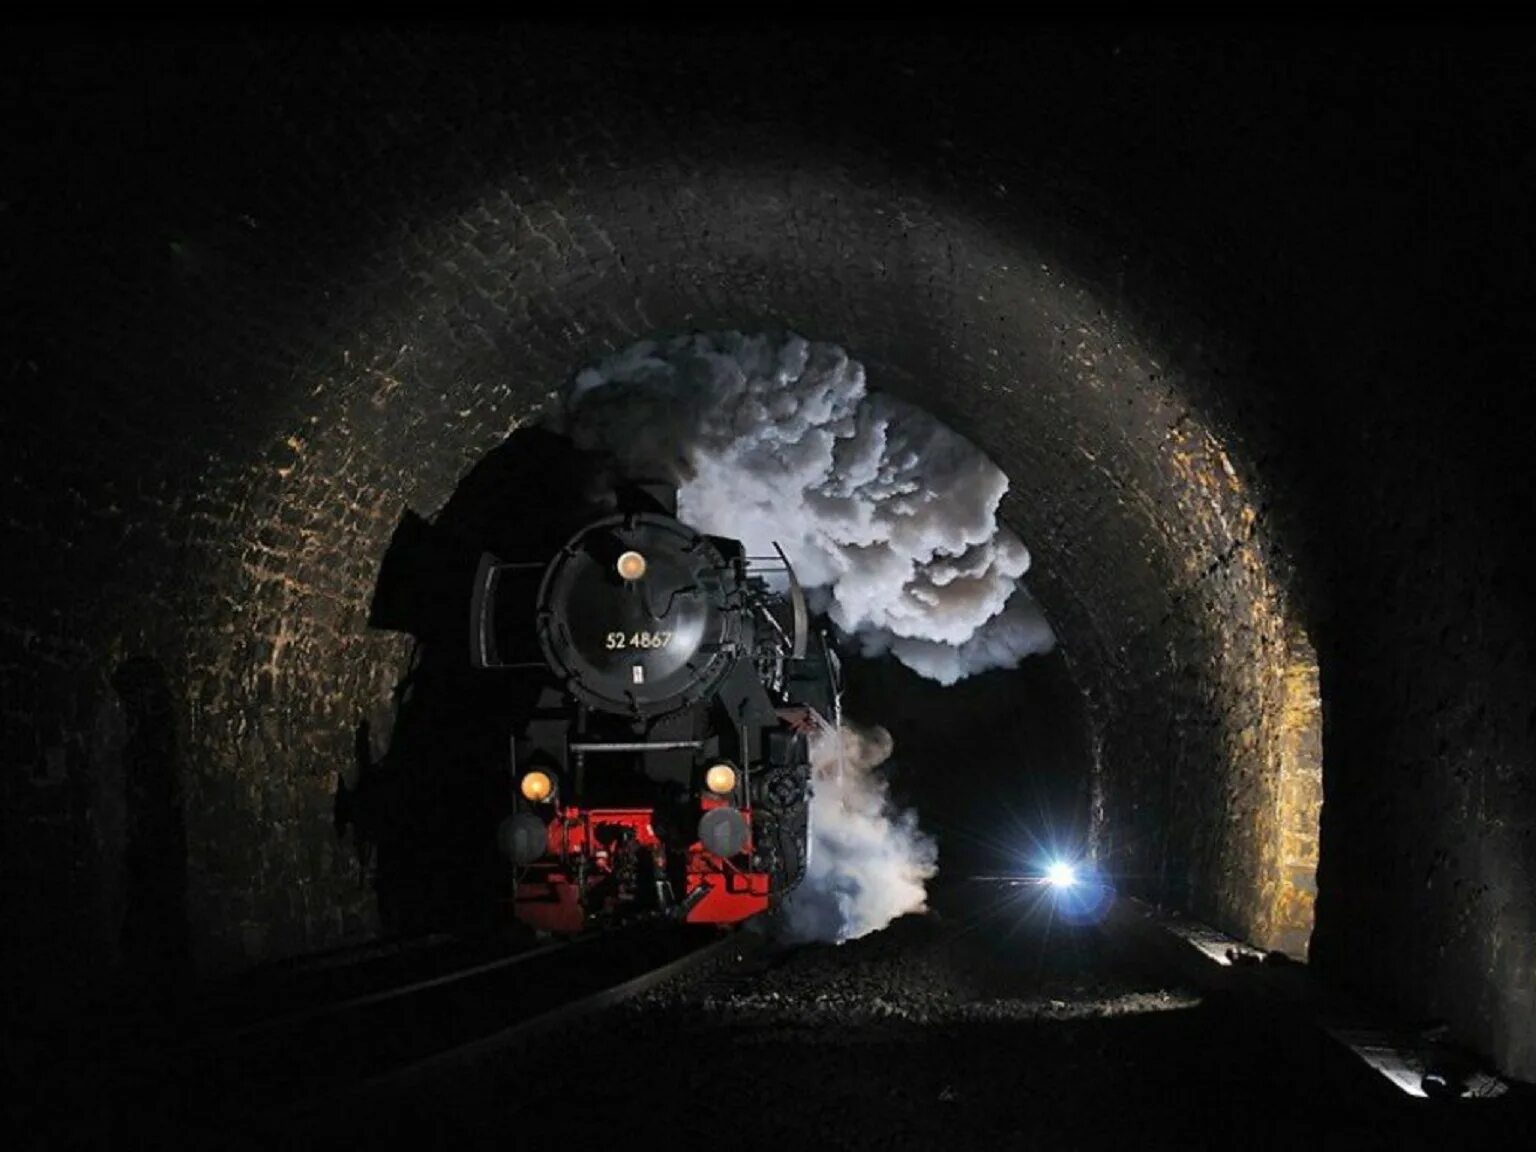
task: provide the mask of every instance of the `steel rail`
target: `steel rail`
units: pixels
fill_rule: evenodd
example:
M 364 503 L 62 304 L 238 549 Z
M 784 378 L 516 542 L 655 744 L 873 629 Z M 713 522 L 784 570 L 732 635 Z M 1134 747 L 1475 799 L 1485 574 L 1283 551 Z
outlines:
M 556 1028 L 616 1006 L 710 960 L 734 944 L 745 943 L 738 933 L 730 933 L 633 977 L 509 1025 L 494 1032 L 408 1062 L 344 1086 L 334 1087 L 325 1099 L 305 1098 L 276 1108 L 264 1109 L 252 1118 L 267 1132 L 333 1114 L 341 1102 L 350 1104 L 396 1092 L 526 1044 Z
M 729 934 L 675 959 L 620 983 L 579 998 L 483 1037 L 412 1062 L 360 1082 L 355 1089 L 360 1095 L 395 1089 L 433 1076 L 467 1063 L 471 1063 L 536 1038 L 551 1029 L 610 1008 L 645 992 L 711 959 L 736 941 L 734 934 Z
M 333 1015 L 399 998 L 517 965 L 554 953 L 570 949 L 599 937 L 594 936 L 550 944 L 413 982 L 337 1001 L 329 1002 L 222 1031 L 179 1046 L 162 1050 L 156 1056 L 173 1056 L 218 1047 L 226 1043 L 307 1023 Z

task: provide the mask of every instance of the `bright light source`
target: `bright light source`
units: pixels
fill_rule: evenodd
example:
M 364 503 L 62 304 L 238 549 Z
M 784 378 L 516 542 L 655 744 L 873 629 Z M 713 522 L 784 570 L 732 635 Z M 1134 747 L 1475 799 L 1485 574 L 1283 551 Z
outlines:
M 637 551 L 626 551 L 617 560 L 616 567 L 619 574 L 625 581 L 634 581 L 639 579 L 646 573 L 647 563 L 645 557 Z
M 1077 875 L 1076 870 L 1072 864 L 1062 861 L 1058 861 L 1050 865 L 1046 873 L 1046 882 L 1054 888 L 1063 889 L 1070 888 L 1077 883 Z
M 730 764 L 718 763 L 708 769 L 705 778 L 705 784 L 709 791 L 721 795 L 729 793 L 736 787 L 736 774 L 734 769 Z
M 548 799 L 554 791 L 554 783 L 549 775 L 541 771 L 531 771 L 524 776 L 521 781 L 521 792 L 530 801 L 536 803 L 542 802 Z

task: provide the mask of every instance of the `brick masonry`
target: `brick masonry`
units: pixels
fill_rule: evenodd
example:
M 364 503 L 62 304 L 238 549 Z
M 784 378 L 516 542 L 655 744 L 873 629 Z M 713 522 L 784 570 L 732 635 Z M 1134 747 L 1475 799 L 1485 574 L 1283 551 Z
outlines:
M 1337 979 L 1413 1012 L 1438 1014 L 1511 1071 L 1536 1077 L 1533 649 L 1514 543 L 1531 519 L 1513 381 L 1532 360 L 1515 299 L 1533 231 L 1524 192 L 1533 164 L 1479 108 L 1532 107 L 1510 96 L 1531 70 L 1491 63 L 1473 100 L 1448 80 L 1442 48 L 1357 45 L 1304 54 L 1182 40 L 885 38 L 852 50 L 838 31 L 765 36 L 748 52 L 665 33 L 581 44 L 552 29 L 535 34 L 337 34 L 210 43 L 27 45 L 5 93 L 28 126 L 1 197 L 8 562 L 0 592 L 5 901 L 26 930 L 7 943 L 7 963 L 91 988 L 119 963 L 132 787 L 129 720 L 111 678 L 128 660 L 152 661 L 172 688 L 194 959 L 207 972 L 359 938 L 375 929 L 369 888 L 330 828 L 330 796 L 360 716 L 383 716 L 406 649 L 363 628 L 378 559 L 403 507 L 437 508 L 464 472 L 583 362 L 650 332 L 782 325 L 847 345 L 880 384 L 925 405 L 985 448 L 1014 479 L 1006 510 L 1038 557 L 1035 579 L 1093 715 L 1101 847 L 1148 891 L 1264 943 L 1299 951 L 1318 882 L 1314 960 Z M 1316 839 L 1320 755 L 1326 754 L 1321 840 Z

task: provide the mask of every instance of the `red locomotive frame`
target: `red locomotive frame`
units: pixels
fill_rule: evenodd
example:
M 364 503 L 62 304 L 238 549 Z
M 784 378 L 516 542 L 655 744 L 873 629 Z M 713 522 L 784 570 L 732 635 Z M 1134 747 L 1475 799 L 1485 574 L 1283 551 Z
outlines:
M 571 806 L 560 808 L 548 827 L 547 852 L 556 862 L 544 866 L 534 865 L 518 883 L 514 906 L 515 917 L 536 929 L 562 935 L 580 932 L 592 911 L 581 896 L 612 876 L 612 853 L 598 843 L 592 831 L 597 824 L 631 827 L 637 847 L 660 855 L 665 849 L 652 827 L 649 810 L 583 809 Z M 699 924 L 726 924 L 738 922 L 769 910 L 772 885 L 768 872 L 745 870 L 732 860 L 712 854 L 697 840 L 687 851 L 686 890 L 680 895 L 684 922 Z M 704 808 L 725 807 L 727 802 L 704 800 Z M 581 860 L 588 861 L 585 883 L 578 875 Z M 750 855 L 753 847 L 749 840 L 744 853 Z

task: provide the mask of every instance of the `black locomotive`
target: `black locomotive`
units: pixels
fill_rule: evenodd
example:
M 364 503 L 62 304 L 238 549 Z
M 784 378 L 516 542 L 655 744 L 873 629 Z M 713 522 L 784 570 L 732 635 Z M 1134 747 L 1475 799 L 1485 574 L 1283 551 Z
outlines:
M 481 557 L 469 609 L 472 665 L 521 682 L 532 705 L 512 728 L 509 750 L 514 807 L 497 828 L 500 847 L 513 872 L 512 907 L 517 918 L 542 931 L 575 932 L 593 920 L 643 913 L 670 914 L 690 922 L 730 923 L 765 912 L 800 881 L 808 861 L 811 774 L 808 740 L 817 728 L 838 723 L 837 659 L 823 635 L 812 631 L 802 591 L 786 556 L 748 557 L 738 541 L 699 533 L 677 519 L 675 487 L 625 482 L 613 494 L 614 510 L 583 525 L 551 556 Z

